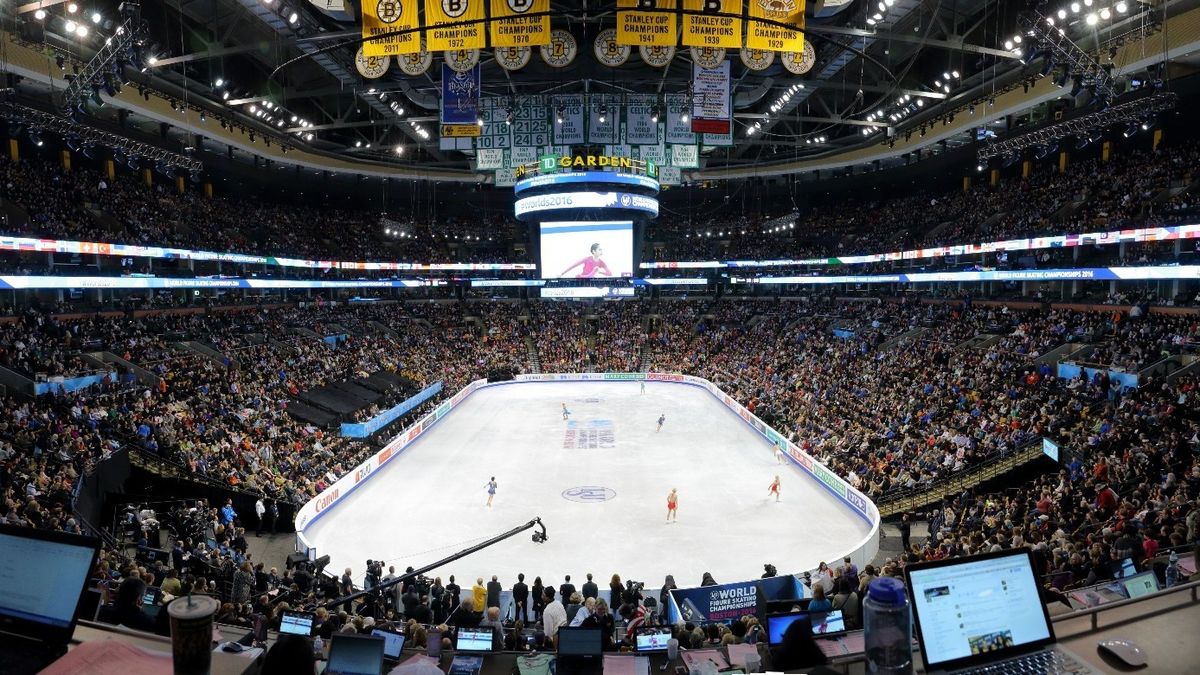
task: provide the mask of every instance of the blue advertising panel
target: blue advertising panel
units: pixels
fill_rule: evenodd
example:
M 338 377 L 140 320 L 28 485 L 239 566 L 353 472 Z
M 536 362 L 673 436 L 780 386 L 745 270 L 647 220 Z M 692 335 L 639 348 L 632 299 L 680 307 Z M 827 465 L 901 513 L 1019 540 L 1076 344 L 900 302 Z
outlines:
M 759 614 L 758 580 L 687 589 L 675 589 L 669 592 L 675 604 L 669 609 L 670 621 L 674 623 L 680 620 L 697 624 L 716 622 L 727 622 L 739 619 L 743 616 Z

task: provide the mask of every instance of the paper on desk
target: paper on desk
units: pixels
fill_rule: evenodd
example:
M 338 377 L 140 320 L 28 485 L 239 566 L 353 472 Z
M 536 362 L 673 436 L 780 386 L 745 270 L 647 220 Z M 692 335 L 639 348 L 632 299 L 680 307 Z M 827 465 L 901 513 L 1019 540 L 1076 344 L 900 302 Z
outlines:
M 748 656 L 758 656 L 758 650 L 756 645 L 752 644 L 731 644 L 727 646 L 730 665 L 734 666 L 745 667 L 747 664 L 746 660 Z
M 689 650 L 681 652 L 681 656 L 686 666 L 689 671 L 696 667 L 706 663 L 711 663 L 719 670 L 726 668 L 730 665 L 719 650 L 714 649 L 708 649 L 704 650 Z
M 648 675 L 650 662 L 649 657 L 609 654 L 605 654 L 603 662 L 603 675 Z
M 863 631 L 854 631 L 847 633 L 840 637 L 832 639 L 820 639 L 816 641 L 820 649 L 826 656 L 831 658 L 861 653 L 865 651 Z
M 161 675 L 172 672 L 172 657 L 170 653 L 147 650 L 116 640 L 100 640 L 80 644 L 42 671 L 40 675 L 75 675 L 79 673 L 87 673 L 91 675 Z

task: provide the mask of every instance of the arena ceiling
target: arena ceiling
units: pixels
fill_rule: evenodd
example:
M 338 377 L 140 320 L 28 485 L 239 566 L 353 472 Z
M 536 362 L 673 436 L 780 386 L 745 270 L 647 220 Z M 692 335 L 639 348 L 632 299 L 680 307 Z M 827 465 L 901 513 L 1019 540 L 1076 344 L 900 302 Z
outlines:
M 142 3 L 141 14 L 148 32 L 151 62 L 134 81 L 178 106 L 203 110 L 222 124 L 302 150 L 361 162 L 457 173 L 473 169 L 473 151 L 439 149 L 440 53 L 426 73 L 407 77 L 395 64 L 379 79 L 364 79 L 354 67 L 361 32 L 355 0 L 168 0 Z M 994 96 L 997 84 L 1019 78 L 1024 64 L 1006 41 L 1017 29 L 1017 17 L 1028 3 L 978 0 L 833 0 L 808 5 L 805 33 L 816 60 L 802 76 L 787 71 L 779 60 L 757 71 L 732 54 L 733 146 L 707 150 L 701 166 L 736 170 L 779 161 L 800 161 L 882 143 L 925 126 L 945 104 Z M 691 58 L 682 47 L 664 68 L 646 64 L 635 49 L 623 66 L 601 65 L 591 50 L 598 33 L 615 25 L 615 0 L 552 0 L 552 27 L 569 30 L 580 49 L 570 66 L 554 69 L 535 50 L 527 66 L 513 71 L 501 67 L 491 48 L 480 54 L 482 96 L 519 103 L 527 97 L 548 94 L 600 96 L 666 95 L 687 92 L 691 82 Z M 115 0 L 42 0 L 7 8 L 15 29 L 26 41 L 41 40 L 48 48 L 84 63 L 102 46 L 108 20 L 120 14 Z M 1096 44 L 1134 28 L 1155 10 L 1132 2 L 1128 11 L 1084 32 Z M 101 108 L 89 114 L 177 138 L 186 147 L 198 146 L 194 132 L 163 128 L 163 121 Z M 68 32 L 71 25 L 88 25 L 94 12 L 102 17 L 89 36 Z M 964 135 L 943 140 L 942 150 L 972 141 Z M 1085 12 L 1071 17 L 1070 25 L 1085 26 Z M 221 144 L 209 142 L 203 150 L 222 152 Z

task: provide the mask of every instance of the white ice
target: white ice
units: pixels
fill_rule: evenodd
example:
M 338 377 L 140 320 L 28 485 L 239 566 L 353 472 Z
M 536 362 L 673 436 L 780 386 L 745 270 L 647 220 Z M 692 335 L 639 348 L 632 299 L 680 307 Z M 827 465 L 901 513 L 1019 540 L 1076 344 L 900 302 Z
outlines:
M 306 531 L 319 555 L 331 555 L 329 570 L 340 574 L 347 566 L 360 581 L 368 559 L 383 559 L 387 565 L 420 567 L 540 516 L 546 525 L 550 541 L 537 545 L 528 531 L 429 573 L 444 579 L 452 573 L 463 587 L 495 573 L 507 589 L 520 571 L 556 586 L 569 573 L 577 587 L 590 571 L 603 589 L 614 572 L 657 589 L 669 572 L 680 587 L 697 586 L 706 570 L 722 583 L 760 577 L 765 563 L 773 563 L 781 573 L 814 569 L 820 561 L 835 562 L 866 536 L 869 527 L 798 467 L 778 464 L 767 441 L 705 390 L 686 385 L 651 382 L 641 395 L 638 382 L 515 383 L 479 390 Z M 563 402 L 579 428 L 598 420 L 611 420 L 615 448 L 564 449 Z M 563 492 L 582 485 L 610 488 L 616 496 L 606 502 L 583 503 L 566 499 Z M 678 522 L 666 524 L 666 497 L 672 487 L 679 490 Z M 782 499 L 778 502 L 766 492 L 776 473 L 782 477 Z M 492 507 L 488 508 L 486 484 L 493 475 L 499 485 Z M 661 431 L 654 430 L 660 413 L 667 417 Z

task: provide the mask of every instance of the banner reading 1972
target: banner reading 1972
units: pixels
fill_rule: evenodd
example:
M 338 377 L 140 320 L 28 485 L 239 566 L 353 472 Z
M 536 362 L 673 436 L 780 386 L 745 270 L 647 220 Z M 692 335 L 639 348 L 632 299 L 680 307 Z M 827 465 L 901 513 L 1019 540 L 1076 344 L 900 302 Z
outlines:
M 484 0 L 424 0 L 427 48 L 430 51 L 446 51 L 464 49 L 481 49 L 486 47 L 486 36 L 484 24 L 485 14 Z M 449 25 L 476 20 L 480 22 L 466 25 Z

